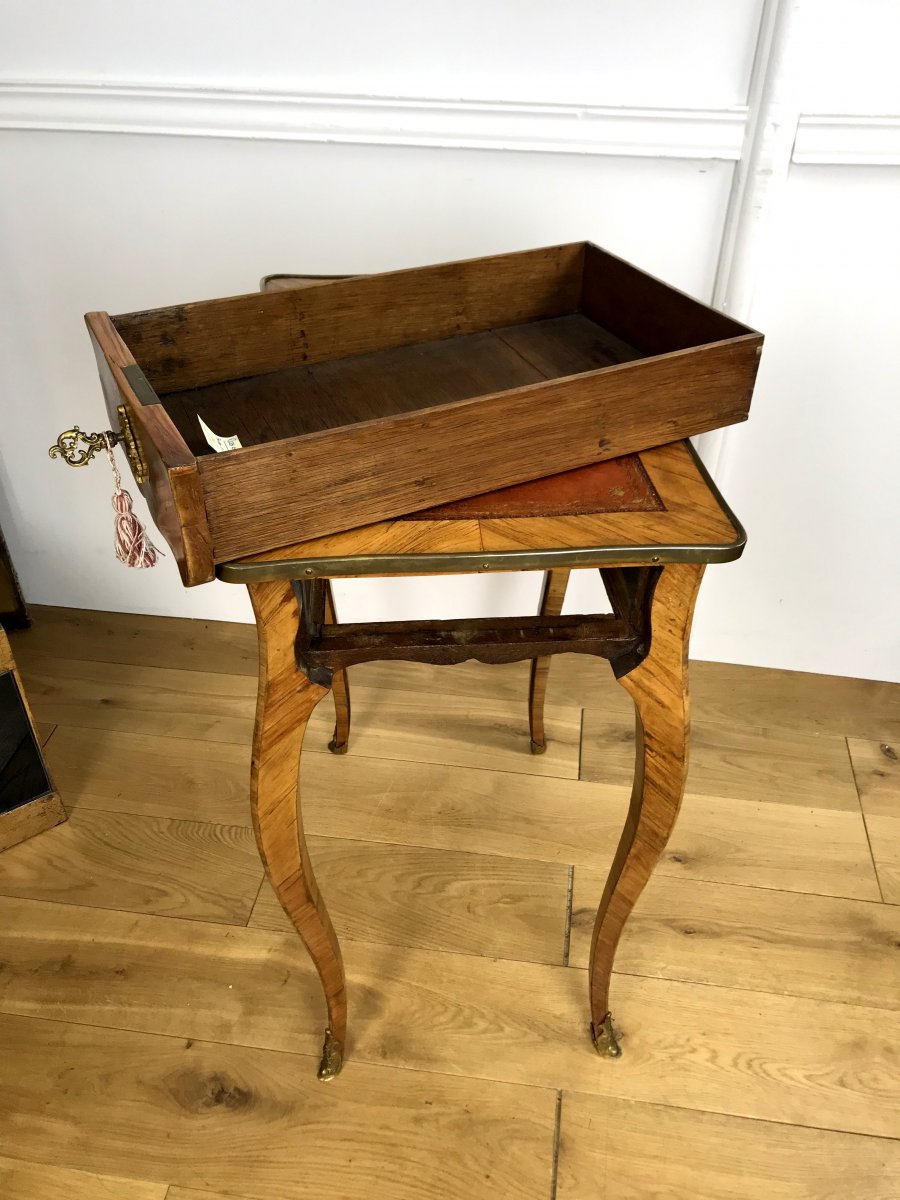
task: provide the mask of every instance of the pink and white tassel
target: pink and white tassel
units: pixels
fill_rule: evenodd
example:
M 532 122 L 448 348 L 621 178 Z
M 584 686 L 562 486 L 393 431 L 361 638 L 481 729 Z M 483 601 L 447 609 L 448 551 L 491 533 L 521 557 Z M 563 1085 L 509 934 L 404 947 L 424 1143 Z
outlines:
M 162 552 L 156 548 L 150 539 L 143 525 L 133 512 L 131 495 L 122 486 L 122 480 L 114 458 L 113 447 L 110 438 L 106 436 L 105 441 L 106 452 L 113 474 L 115 485 L 115 491 L 112 498 L 112 506 L 116 513 L 114 542 L 116 557 L 128 567 L 137 568 L 147 568 L 155 566 Z

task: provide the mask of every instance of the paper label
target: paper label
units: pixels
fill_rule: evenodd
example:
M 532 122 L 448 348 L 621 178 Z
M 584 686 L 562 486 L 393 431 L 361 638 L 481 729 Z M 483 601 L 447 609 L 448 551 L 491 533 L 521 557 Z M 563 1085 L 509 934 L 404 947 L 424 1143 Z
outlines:
M 211 448 L 217 452 L 227 451 L 242 448 L 242 444 L 237 436 L 225 437 L 221 437 L 214 433 L 198 415 L 198 420 L 205 439 Z

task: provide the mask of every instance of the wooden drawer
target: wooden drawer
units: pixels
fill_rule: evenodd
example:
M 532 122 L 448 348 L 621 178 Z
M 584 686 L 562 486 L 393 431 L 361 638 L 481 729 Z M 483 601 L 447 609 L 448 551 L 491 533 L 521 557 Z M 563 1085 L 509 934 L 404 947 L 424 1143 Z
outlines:
M 314 536 L 331 533 L 679 439 L 747 418 L 763 337 L 591 244 L 579 243 L 511 254 L 115 316 L 87 314 L 110 417 L 125 403 L 147 470 L 142 490 L 188 586 L 212 579 L 215 564 Z M 219 436 L 238 435 L 243 448 L 216 454 L 205 442 L 198 416 Z

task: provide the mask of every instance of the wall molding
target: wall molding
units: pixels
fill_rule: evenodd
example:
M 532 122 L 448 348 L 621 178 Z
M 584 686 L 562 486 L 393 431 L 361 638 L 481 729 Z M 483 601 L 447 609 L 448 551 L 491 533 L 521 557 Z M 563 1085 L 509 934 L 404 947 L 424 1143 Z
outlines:
M 800 115 L 791 162 L 802 165 L 891 166 L 900 165 L 900 116 Z
M 313 142 L 436 147 L 661 158 L 739 160 L 746 114 L 743 108 L 717 110 L 653 109 L 367 96 L 297 94 L 144 84 L 24 81 L 0 81 L 0 129 L 171 135 Z

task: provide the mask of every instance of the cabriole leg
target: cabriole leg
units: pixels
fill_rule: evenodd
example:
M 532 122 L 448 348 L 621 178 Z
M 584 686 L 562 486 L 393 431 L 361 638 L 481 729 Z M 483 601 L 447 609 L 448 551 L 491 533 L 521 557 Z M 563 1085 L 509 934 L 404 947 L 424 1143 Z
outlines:
M 544 707 L 551 660 L 551 655 L 531 660 L 529 695 L 529 720 L 532 754 L 543 754 L 546 750 L 546 740 L 544 728 Z M 539 616 L 552 617 L 560 616 L 570 573 L 569 569 L 557 569 L 545 572 L 539 611 Z
M 334 672 L 332 683 L 332 691 L 335 710 L 335 728 L 333 737 L 328 747 L 331 752 L 337 754 L 347 754 L 350 730 L 351 706 L 348 677 L 345 670 L 338 670 Z M 325 615 L 327 624 L 335 624 L 337 620 L 332 588 L 330 580 L 325 580 Z
M 650 612 L 650 650 L 641 663 L 618 680 L 633 697 L 636 713 L 636 762 L 634 783 L 628 815 L 599 907 L 592 939 L 589 973 L 592 1039 L 599 1053 L 618 1058 L 620 1052 L 609 1011 L 609 987 L 614 958 L 623 927 L 667 844 L 680 808 L 688 769 L 689 721 L 687 662 L 689 634 L 696 596 L 704 568 L 698 564 L 675 564 L 664 567 L 656 585 Z
M 256 618 L 259 642 L 259 684 L 251 773 L 251 799 L 253 822 L 259 851 L 273 889 L 308 950 L 322 982 L 329 1014 L 323 1054 L 318 1074 L 323 1081 L 333 1078 L 341 1068 L 346 1036 L 347 1007 L 344 973 L 339 945 L 315 879 L 306 846 L 298 790 L 300 753 L 305 729 L 313 709 L 328 689 L 307 679 L 296 665 L 294 650 L 299 614 L 298 604 L 289 581 L 269 581 L 248 586 Z

